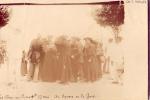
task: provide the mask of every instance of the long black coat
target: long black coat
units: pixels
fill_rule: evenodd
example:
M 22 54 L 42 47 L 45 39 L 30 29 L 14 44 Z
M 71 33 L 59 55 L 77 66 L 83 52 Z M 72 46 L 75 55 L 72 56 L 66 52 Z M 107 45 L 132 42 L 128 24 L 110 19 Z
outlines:
M 55 47 L 50 47 L 47 52 L 46 52 L 42 62 L 42 65 L 40 69 L 40 79 L 43 81 L 53 82 L 56 81 L 56 77 L 57 77 L 56 75 L 57 71 L 56 73 L 57 67 L 57 62 L 58 64 L 57 59 L 57 54 L 56 56 L 57 52 L 57 51 Z
M 84 60 L 84 77 L 86 81 L 95 81 L 96 80 L 96 76 L 97 70 L 96 72 L 98 65 L 98 63 L 96 55 L 96 50 L 95 45 L 94 45 L 91 43 L 87 43 L 84 48 L 83 50 Z

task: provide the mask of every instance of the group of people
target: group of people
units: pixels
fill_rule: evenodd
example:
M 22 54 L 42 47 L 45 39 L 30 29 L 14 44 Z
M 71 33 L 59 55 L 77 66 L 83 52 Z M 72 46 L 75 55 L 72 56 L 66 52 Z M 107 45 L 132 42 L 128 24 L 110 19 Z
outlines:
M 3 64 L 4 64 L 6 57 L 6 41 L 0 41 L 0 68 L 2 63 Z
M 52 37 L 43 38 L 39 37 L 35 39 L 32 40 L 31 43 L 30 47 L 27 53 L 23 51 L 21 70 L 21 75 L 26 76 L 24 75 L 28 76 L 29 81 L 30 80 L 38 80 L 48 82 L 59 82 L 61 83 L 76 82 L 80 81 L 85 82 L 93 82 L 101 78 L 103 73 L 102 72 L 103 59 L 102 61 L 103 55 L 102 43 L 99 42 L 89 37 L 83 38 L 85 39 L 81 39 L 78 37 L 74 37 L 60 36 L 52 40 Z
M 27 53 L 23 51 L 21 66 L 21 75 L 23 76 L 27 76 L 28 81 L 29 80 L 35 80 L 47 82 L 58 82 L 62 83 L 75 82 L 81 81 L 82 82 L 93 82 L 102 78 L 102 76 L 106 74 L 106 73 L 109 74 L 114 84 L 115 83 L 122 83 L 122 78 L 124 71 L 124 57 L 121 49 L 120 46 L 122 39 L 121 37 L 115 38 L 116 39 L 110 38 L 108 41 L 108 47 L 104 48 L 102 43 L 97 41 L 92 38 L 88 37 L 81 39 L 78 37 L 68 37 L 63 35 L 56 38 L 50 37 L 49 36 L 45 38 L 39 37 L 36 38 L 31 41 L 31 44 Z

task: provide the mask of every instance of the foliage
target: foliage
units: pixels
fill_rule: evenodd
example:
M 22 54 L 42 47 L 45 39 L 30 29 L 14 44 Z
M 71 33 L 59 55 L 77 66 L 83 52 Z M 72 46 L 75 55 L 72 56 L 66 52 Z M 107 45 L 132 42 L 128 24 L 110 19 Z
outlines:
M 119 33 L 119 25 L 120 27 L 123 23 L 124 25 L 124 5 L 122 4 L 105 4 L 107 5 L 102 5 L 102 6 L 101 8 L 97 8 L 94 12 L 94 17 L 97 23 L 100 25 L 105 27 L 108 26 L 112 27 L 113 31 L 116 31 L 114 32 Z
M 3 27 L 8 24 L 9 19 L 9 15 L 8 6 L 4 6 L 0 5 L 0 28 Z

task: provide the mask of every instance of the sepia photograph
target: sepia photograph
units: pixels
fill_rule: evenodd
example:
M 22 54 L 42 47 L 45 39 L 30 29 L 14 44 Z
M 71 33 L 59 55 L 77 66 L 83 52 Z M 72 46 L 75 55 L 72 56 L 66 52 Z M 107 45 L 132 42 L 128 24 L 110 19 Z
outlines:
M 125 1 L 109 1 L 107 2 L 92 2 L 58 3 L 31 3 L 33 2 L 25 3 L 2 3 L 0 6 L 0 89 L 0 99 L 3 100 L 146 100 L 146 88 L 139 85 L 140 83 L 130 81 L 131 78 L 135 77 L 142 77 L 138 79 L 143 81 L 143 85 L 147 83 L 146 76 L 147 60 L 146 47 L 147 43 L 146 38 L 147 34 L 146 30 L 146 4 L 143 8 L 140 4 L 135 4 L 134 8 L 139 8 L 139 12 L 132 13 L 135 11 L 131 9 L 133 5 L 129 4 Z M 130 91 L 128 88 L 133 86 L 139 86 L 140 93 L 144 91 L 138 98 L 133 95 L 128 97 L 126 92 Z M 139 24 L 135 21 L 141 16 L 145 17 L 141 21 L 139 18 Z M 138 65 L 142 67 L 143 66 L 142 72 L 140 72 L 142 68 L 137 71 Z M 143 36 L 139 35 L 137 32 L 142 32 Z M 137 38 L 132 38 L 137 34 Z M 145 47 L 142 52 L 141 47 Z M 131 18 L 129 14 L 134 15 Z M 138 13 L 143 11 L 143 14 Z M 143 26 L 142 31 L 140 26 Z M 134 62 L 137 62 L 134 67 Z M 133 71 L 136 71 L 135 75 Z M 135 57 L 135 59 L 131 58 Z

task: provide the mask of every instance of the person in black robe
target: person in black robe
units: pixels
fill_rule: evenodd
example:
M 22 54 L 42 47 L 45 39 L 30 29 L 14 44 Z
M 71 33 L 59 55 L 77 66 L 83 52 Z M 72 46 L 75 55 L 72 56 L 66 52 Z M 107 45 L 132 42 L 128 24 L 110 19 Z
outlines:
M 94 40 L 92 40 L 91 43 L 93 44 L 93 48 L 95 52 L 92 54 L 95 56 L 94 59 L 95 73 L 96 73 L 94 77 L 95 77 L 95 80 L 100 79 L 102 76 L 102 68 L 101 64 L 102 62 L 101 58 L 103 55 L 102 44 L 101 44 Z
M 85 43 L 83 51 L 84 59 L 84 77 L 86 82 L 92 82 L 96 80 L 96 75 L 97 71 L 96 73 L 97 68 L 97 64 L 96 53 L 96 49 L 94 44 L 92 42 L 94 41 L 90 38 L 85 38 L 84 41 L 85 39 Z
M 57 79 L 56 73 L 57 67 L 57 50 L 54 44 L 50 39 L 48 42 L 49 43 L 47 43 L 43 45 L 45 47 L 43 47 L 45 52 L 45 56 L 44 57 L 42 66 L 40 70 L 41 76 L 41 80 L 47 82 L 55 82 Z
M 72 77 L 71 63 L 70 60 L 70 47 L 69 42 L 66 36 L 61 36 L 57 38 L 55 42 L 56 48 L 57 48 L 58 62 L 57 72 L 58 80 L 60 80 L 60 83 L 66 83 L 70 82 L 70 81 Z
M 83 71 L 82 67 L 83 63 L 82 52 L 82 48 L 81 44 L 80 39 L 76 37 L 72 37 L 70 43 L 70 49 L 71 47 L 70 51 L 71 55 L 70 54 L 71 58 L 71 66 L 73 77 L 73 81 L 76 82 L 82 79 L 83 77 Z

